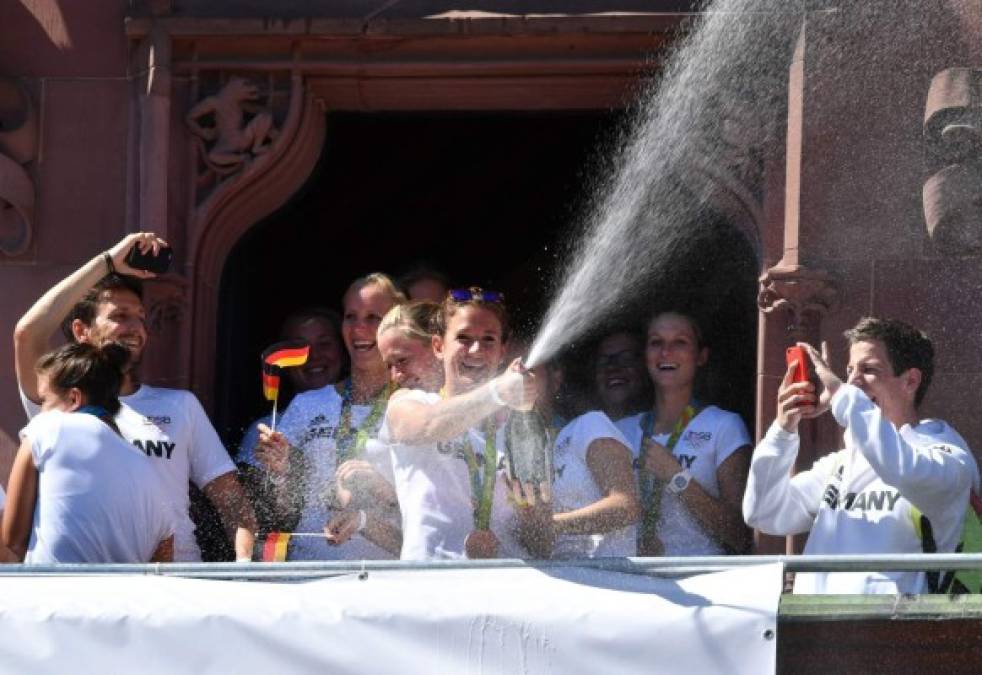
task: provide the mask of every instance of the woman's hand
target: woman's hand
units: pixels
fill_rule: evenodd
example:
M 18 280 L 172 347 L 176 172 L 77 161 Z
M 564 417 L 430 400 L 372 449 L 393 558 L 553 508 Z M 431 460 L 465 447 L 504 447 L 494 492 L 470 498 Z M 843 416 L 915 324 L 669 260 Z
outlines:
M 256 457 L 270 473 L 280 476 L 285 475 L 290 469 L 289 444 L 286 438 L 281 432 L 273 431 L 264 424 L 259 424 L 257 428 L 259 435 L 259 441 L 254 453 Z
M 364 511 L 358 510 L 338 512 L 324 527 L 324 534 L 329 544 L 336 545 L 342 545 L 351 539 L 355 534 L 359 532 L 362 526 L 362 519 L 366 517 Z
M 670 451 L 660 444 L 649 438 L 644 440 L 644 465 L 646 470 L 661 482 L 667 482 L 674 476 L 682 470 L 682 466 Z
M 353 459 L 340 464 L 336 473 L 338 503 L 343 508 L 377 508 L 381 505 L 390 506 L 398 503 L 398 499 L 393 486 L 387 479 L 368 462 L 363 460 Z
M 496 394 L 508 407 L 519 410 L 531 410 L 534 406 L 538 391 L 538 387 L 535 375 L 523 366 L 520 359 L 515 359 L 509 366 L 506 371 L 492 380 L 489 385 Z

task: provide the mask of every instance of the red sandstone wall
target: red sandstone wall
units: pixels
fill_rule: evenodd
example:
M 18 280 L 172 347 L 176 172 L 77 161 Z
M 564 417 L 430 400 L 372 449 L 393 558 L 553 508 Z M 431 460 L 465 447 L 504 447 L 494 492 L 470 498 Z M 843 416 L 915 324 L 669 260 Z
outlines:
M 982 425 L 977 393 L 982 382 L 982 340 L 978 339 L 982 322 L 982 267 L 979 255 L 941 251 L 929 240 L 920 194 L 928 173 L 922 126 L 927 95 L 933 75 L 949 67 L 979 67 L 980 26 L 962 23 L 955 13 L 933 15 L 929 21 L 919 12 L 915 21 L 882 22 L 867 30 L 857 30 L 849 12 L 814 14 L 808 19 L 805 54 L 804 119 L 801 148 L 799 255 L 803 266 L 828 271 L 839 287 L 840 307 L 821 322 L 821 334 L 831 342 L 834 368 L 843 373 L 847 347 L 840 333 L 866 314 L 898 317 L 926 330 L 934 341 L 937 353 L 935 380 L 921 413 L 948 419 L 981 455 Z M 775 378 L 782 370 L 780 320 L 771 322 L 762 366 L 764 370 L 763 423 L 772 420 Z M 832 423 L 819 426 L 816 450 L 838 446 L 838 431 Z M 784 225 L 771 221 L 772 230 Z
M 39 294 L 82 262 L 122 236 L 125 231 L 129 84 L 127 80 L 127 46 L 123 31 L 124 0 L 85 3 L 51 0 L 25 0 L 0 3 L 0 75 L 23 78 L 33 93 L 40 115 L 38 157 L 29 167 L 38 195 L 31 249 L 25 254 L 11 259 L 0 254 L 0 406 L 0 479 L 5 485 L 12 444 L 25 419 L 16 393 L 11 337 L 16 320 Z

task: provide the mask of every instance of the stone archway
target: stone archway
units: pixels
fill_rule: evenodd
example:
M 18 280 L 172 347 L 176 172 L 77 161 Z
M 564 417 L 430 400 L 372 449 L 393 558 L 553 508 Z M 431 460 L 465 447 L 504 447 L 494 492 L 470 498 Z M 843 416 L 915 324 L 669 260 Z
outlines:
M 322 105 L 306 86 L 301 75 L 293 74 L 291 83 L 289 108 L 283 125 L 267 153 L 251 158 L 233 179 L 217 185 L 195 210 L 192 225 L 198 236 L 189 241 L 189 271 L 193 279 L 193 297 L 190 370 L 190 385 L 206 401 L 210 398 L 214 373 L 213 357 L 216 338 L 216 321 L 219 287 L 225 256 L 238 239 L 252 226 L 281 206 L 296 192 L 308 177 L 321 152 L 325 134 L 325 118 Z
M 133 43 L 133 68 L 145 74 L 134 81 L 140 135 L 131 157 L 135 171 L 130 228 L 153 227 L 175 244 L 177 271 L 148 285 L 147 300 L 154 335 L 144 368 L 150 381 L 192 388 L 210 411 L 213 395 L 219 288 L 226 254 L 248 229 L 281 206 L 304 184 L 321 151 L 326 132 L 324 110 L 373 111 L 601 110 L 626 106 L 641 75 L 659 66 L 650 56 L 662 50 L 685 15 L 537 16 L 504 19 L 488 16 L 425 16 L 369 22 L 356 31 L 342 20 L 269 22 L 245 18 L 216 20 L 167 15 L 167 7 L 160 16 L 130 16 L 126 30 Z

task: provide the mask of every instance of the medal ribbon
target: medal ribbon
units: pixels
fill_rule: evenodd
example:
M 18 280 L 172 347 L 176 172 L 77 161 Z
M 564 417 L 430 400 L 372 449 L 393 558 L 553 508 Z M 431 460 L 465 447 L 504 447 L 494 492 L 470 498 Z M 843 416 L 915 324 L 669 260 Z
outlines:
M 655 489 L 655 476 L 645 469 L 644 456 L 644 439 L 650 438 L 654 441 L 654 416 L 652 412 L 646 412 L 642 418 L 641 423 L 643 434 L 641 447 L 640 464 L 638 472 L 639 489 L 642 511 L 641 527 L 639 529 L 639 541 L 645 541 L 647 537 L 654 533 L 658 518 L 660 505 L 656 497 L 659 493 Z M 668 451 L 672 451 L 686 428 L 697 413 L 697 408 L 694 402 L 686 406 L 676 423 L 670 436 L 665 446 Z
M 471 482 L 472 500 L 474 507 L 474 522 L 476 530 L 489 530 L 496 480 L 497 466 L 496 425 L 493 420 L 487 420 L 484 426 L 485 444 L 482 472 L 469 438 L 465 444 L 463 451 Z
M 342 398 L 342 408 L 336 436 L 336 462 L 337 466 L 350 459 L 354 459 L 361 456 L 369 439 L 378 432 L 382 416 L 388 400 L 394 389 L 391 384 L 386 385 L 376 396 L 372 404 L 371 410 L 353 435 L 352 430 L 353 385 L 350 377 L 345 382 Z

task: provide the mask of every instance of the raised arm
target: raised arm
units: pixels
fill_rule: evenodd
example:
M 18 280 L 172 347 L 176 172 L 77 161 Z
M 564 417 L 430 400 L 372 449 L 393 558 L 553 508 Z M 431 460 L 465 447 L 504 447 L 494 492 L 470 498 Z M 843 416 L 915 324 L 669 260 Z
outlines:
M 424 445 L 451 440 L 460 436 L 498 410 L 506 406 L 517 409 L 530 408 L 536 397 L 536 386 L 533 374 L 521 369 L 520 363 L 516 360 L 507 371 L 468 393 L 447 398 L 432 404 L 425 404 L 398 393 L 390 399 L 387 416 L 392 442 L 410 445 Z
M 835 454 L 821 459 L 809 470 L 791 477 L 791 471 L 798 453 L 800 441 L 797 431 L 801 419 L 819 414 L 818 401 L 812 383 L 793 382 L 797 362 L 789 364 L 777 395 L 777 417 L 753 452 L 742 503 L 742 511 L 746 524 L 770 535 L 798 534 L 810 530 L 817 512 L 825 485 L 834 467 Z
M 111 271 L 106 259 L 107 253 L 116 272 L 144 279 L 154 277 L 154 273 L 133 269 L 124 261 L 133 244 L 139 246 L 142 252 L 153 250 L 155 254 L 167 243 L 150 233 L 134 233 L 127 236 L 106 252 L 94 257 L 49 290 L 22 316 L 15 326 L 14 335 L 15 370 L 20 388 L 29 400 L 38 403 L 37 380 L 34 367 L 38 359 L 49 350 L 49 341 L 69 312 L 99 280 Z
M 963 499 L 968 490 L 978 483 L 978 468 L 964 442 L 956 433 L 945 431 L 931 442 L 912 444 L 908 439 L 883 412 L 860 388 L 841 382 L 828 365 L 827 347 L 824 343 L 821 354 L 808 344 L 800 343 L 808 352 L 823 388 L 820 399 L 829 401 L 833 415 L 840 426 L 844 427 L 847 445 L 855 448 L 863 455 L 880 478 L 898 490 L 925 514 L 932 515 L 947 509 L 953 499 Z
M 923 445 L 912 445 L 883 415 L 881 410 L 860 389 L 844 383 L 832 398 L 832 412 L 850 440 L 849 445 L 858 449 L 884 482 L 897 488 L 904 497 L 928 515 L 943 511 L 953 499 L 962 497 L 977 481 L 977 468 L 967 449 L 960 446 L 960 438 L 938 438 L 936 442 Z

